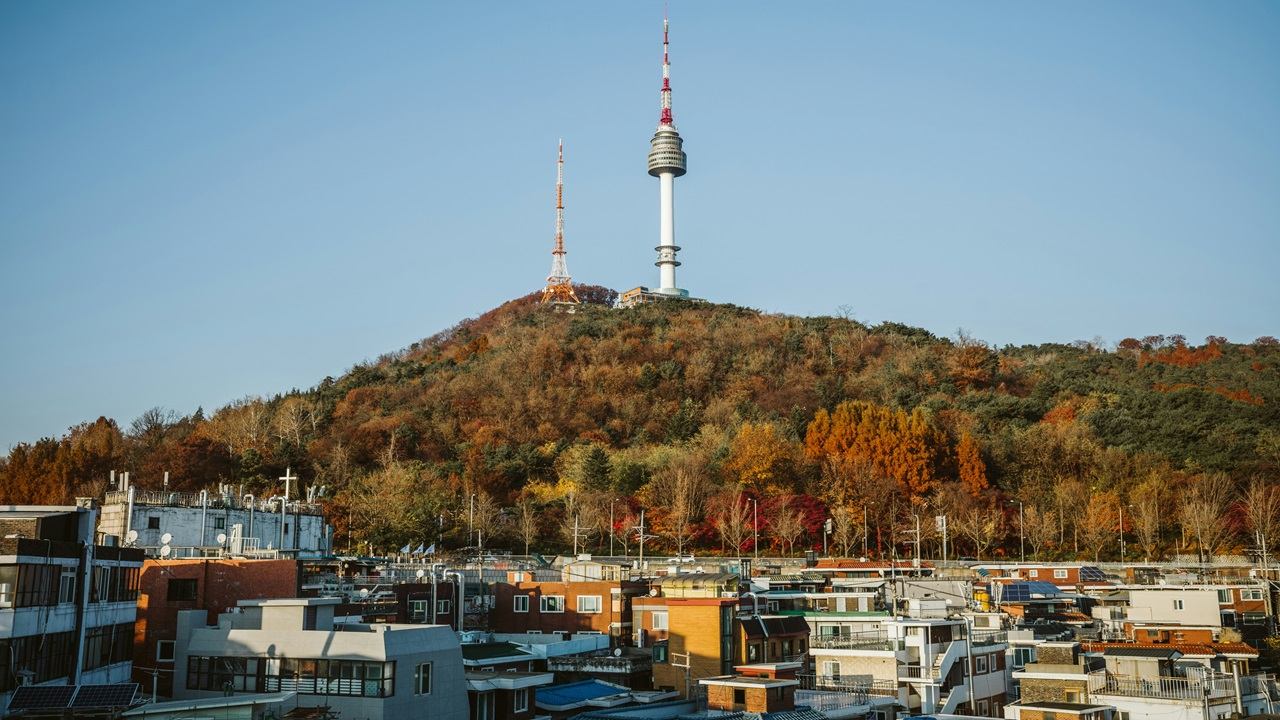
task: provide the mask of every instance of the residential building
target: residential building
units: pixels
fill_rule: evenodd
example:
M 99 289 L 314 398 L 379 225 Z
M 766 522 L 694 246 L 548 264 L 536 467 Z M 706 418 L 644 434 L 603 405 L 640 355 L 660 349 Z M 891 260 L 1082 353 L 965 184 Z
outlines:
M 737 575 L 720 573 L 708 574 L 696 573 L 660 578 L 652 586 L 659 595 L 635 597 L 632 602 L 632 625 L 636 646 L 651 649 L 653 655 L 653 686 L 658 689 L 674 689 L 687 696 L 701 678 L 728 674 L 734 662 L 736 616 L 739 602 Z
M 130 679 L 139 576 L 144 554 L 139 550 L 94 543 L 98 511 L 93 499 L 79 499 L 74 506 L 0 506 L 0 710 L 6 709 L 13 690 L 18 684 L 110 684 Z
M 808 624 L 802 617 L 788 616 L 750 615 L 736 619 L 735 663 L 743 664 L 780 663 L 802 661 L 806 658 L 810 633 Z
M 1222 628 L 1222 615 L 1217 591 L 1212 589 L 1170 586 L 1161 588 L 1128 588 L 1129 607 L 1125 618 L 1131 623 L 1182 625 L 1198 627 Z
M 202 556 L 224 554 L 240 556 L 301 556 L 327 554 L 330 550 L 331 531 L 317 503 L 278 496 L 260 499 L 248 494 L 241 495 L 229 485 L 193 493 L 141 489 L 122 480 L 120 489 L 107 492 L 103 503 L 99 530 L 103 535 L 116 537 L 118 543 L 143 548 L 148 555 L 159 557 L 167 545 L 167 557 Z
M 972 568 L 980 577 L 992 579 L 1006 579 L 1044 582 L 1053 584 L 1062 590 L 1078 590 L 1101 591 L 1112 589 L 1115 585 L 1099 567 L 1091 565 L 1067 563 L 989 563 L 977 565 Z
M 1044 642 L 1035 647 L 1035 660 L 1024 664 L 1012 673 L 1017 688 L 1018 704 L 1024 706 L 1046 703 L 1083 703 L 1089 698 L 1089 673 L 1104 666 L 1101 658 L 1090 658 L 1082 652 L 1080 644 L 1075 642 Z
M 135 630 L 133 638 L 133 679 L 147 688 L 155 688 L 161 697 L 172 697 L 179 612 L 190 610 L 204 610 L 207 624 L 217 623 L 218 615 L 235 607 L 240 600 L 251 599 L 293 598 L 298 596 L 300 588 L 299 564 L 291 559 L 204 558 L 167 559 L 149 558 L 142 564 Z
M 598 564 L 591 566 L 577 563 L 565 566 L 563 577 L 557 581 L 533 580 L 526 571 L 509 571 L 507 581 L 493 584 L 493 604 L 490 615 L 490 629 L 502 633 L 522 633 L 531 631 L 580 633 L 589 632 L 601 633 L 615 639 L 615 644 L 628 644 L 633 634 L 631 604 L 634 598 L 647 591 L 647 584 L 626 579 L 616 574 L 605 573 L 601 579 L 594 578 L 602 573 L 578 572 L 592 566 L 597 569 L 613 567 Z M 581 576 L 589 579 L 573 579 Z
M 446 626 L 334 624 L 333 614 L 339 598 L 297 598 L 240 601 L 233 612 L 220 614 L 217 627 L 208 627 L 204 610 L 183 611 L 178 615 L 174 693 L 177 699 L 214 697 L 228 693 L 296 692 L 299 707 L 324 707 L 344 718 L 429 718 L 433 720 L 469 720 L 467 682 L 457 634 Z
M 800 667 L 800 663 L 742 664 L 734 668 L 735 674 L 702 679 L 698 681 L 706 690 L 708 711 L 766 714 L 796 710 L 795 693 L 800 683 L 796 678 L 796 672 Z M 825 716 L 815 713 L 817 720 L 825 720 Z
M 956 713 L 962 708 L 970 715 L 1000 717 L 1007 698 L 1006 655 L 1007 639 L 1003 631 L 973 631 L 967 618 L 946 616 L 945 601 L 909 600 L 911 616 L 886 619 L 878 632 L 850 636 L 816 637 L 809 649 L 815 673 L 810 681 L 813 689 L 854 691 L 882 695 L 887 692 L 895 693 L 899 704 L 914 714 Z

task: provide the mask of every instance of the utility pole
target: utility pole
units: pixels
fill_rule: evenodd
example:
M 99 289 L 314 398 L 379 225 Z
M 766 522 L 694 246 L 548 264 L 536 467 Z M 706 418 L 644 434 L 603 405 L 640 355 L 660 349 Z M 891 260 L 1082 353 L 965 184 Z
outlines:
M 1121 502 L 1119 510 L 1119 523 L 1120 545 L 1120 558 L 1122 563 L 1125 563 L 1126 548 L 1124 530 L 1124 516 L 1123 512 L 1124 508 L 1124 504 Z
M 758 503 L 757 499 L 753 497 L 752 499 L 753 507 L 753 544 L 754 560 L 758 565 L 759 555 L 758 530 Z
M 475 493 L 471 493 L 469 501 L 468 532 L 467 540 L 468 544 L 471 540 L 475 530 L 474 525 L 475 499 L 476 499 Z
M 644 553 L 644 543 L 646 538 L 645 529 L 645 511 L 643 508 L 640 513 L 639 525 L 632 528 L 638 531 L 639 553 L 638 567 L 643 573 Z
M 610 549 L 609 554 L 612 558 L 614 554 L 614 537 L 615 533 L 614 516 L 614 504 L 615 500 L 611 498 L 610 505 L 609 536 L 610 544 Z
M 947 521 L 947 517 L 945 514 L 934 517 L 937 528 L 940 532 L 942 537 L 941 556 L 941 560 L 945 562 L 947 558 L 948 528 Z
M 864 503 L 863 512 L 864 528 L 863 551 L 863 558 L 868 558 L 868 542 L 869 538 L 868 521 L 867 507 Z
M 1016 501 L 1019 508 L 1020 562 L 1025 563 L 1025 541 L 1024 518 L 1024 505 L 1022 500 Z M 1012 506 L 1014 501 L 1005 501 Z

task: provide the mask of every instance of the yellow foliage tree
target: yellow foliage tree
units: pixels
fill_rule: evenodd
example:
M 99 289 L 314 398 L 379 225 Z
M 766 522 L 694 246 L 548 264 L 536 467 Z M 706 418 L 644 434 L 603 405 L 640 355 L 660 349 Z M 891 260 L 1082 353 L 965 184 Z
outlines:
M 731 481 L 737 481 L 759 493 L 787 492 L 786 482 L 792 471 L 797 449 L 772 423 L 744 423 L 730 445 L 728 457 L 724 464 L 724 471 Z

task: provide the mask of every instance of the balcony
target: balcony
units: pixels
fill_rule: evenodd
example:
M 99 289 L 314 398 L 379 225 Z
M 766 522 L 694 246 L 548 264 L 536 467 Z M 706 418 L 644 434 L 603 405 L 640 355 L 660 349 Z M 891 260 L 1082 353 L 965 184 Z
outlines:
M 1199 679 L 1164 676 L 1154 679 L 1142 679 L 1112 674 L 1106 671 L 1097 671 L 1089 674 L 1089 691 L 1091 695 L 1117 695 L 1129 697 L 1181 700 L 1200 702 L 1208 698 L 1234 697 L 1234 680 L 1229 676 L 1218 674 Z
M 1008 642 L 1008 635 L 1007 631 L 975 631 L 971 636 L 971 642 L 973 646 L 977 646 L 1003 644 Z
M 882 680 L 869 681 L 810 673 L 798 673 L 796 676 L 800 683 L 799 689 L 804 690 L 849 693 L 862 696 L 864 703 L 867 696 L 886 697 L 898 697 L 898 686 L 894 681 Z
M 851 650 L 869 650 L 890 651 L 906 649 L 903 641 L 899 639 L 892 639 L 881 633 L 861 633 L 846 635 L 820 635 L 812 637 L 810 641 L 810 649 Z
M 937 676 L 935 673 L 934 668 L 922 666 L 917 664 L 904 664 L 898 666 L 897 673 L 899 680 L 936 680 Z

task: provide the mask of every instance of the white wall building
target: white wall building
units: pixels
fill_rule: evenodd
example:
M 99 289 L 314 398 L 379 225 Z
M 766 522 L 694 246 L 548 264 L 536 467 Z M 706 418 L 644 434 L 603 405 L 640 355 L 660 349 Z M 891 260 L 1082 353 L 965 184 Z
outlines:
M 1196 589 L 1181 587 L 1169 587 L 1158 589 L 1130 589 L 1126 619 L 1134 623 L 1158 623 L 1221 628 L 1222 624 L 1217 591 L 1210 589 Z
M 226 691 L 237 693 L 296 692 L 299 707 L 328 707 L 344 718 L 394 719 L 468 720 L 469 713 L 462 655 L 457 635 L 446 625 L 333 624 L 336 597 L 299 599 L 241 601 L 236 612 L 220 615 L 218 627 L 204 627 L 204 611 L 183 611 L 179 616 L 176 649 L 174 694 L 177 699 L 221 696 Z
M 92 500 L 84 499 L 76 506 L 0 506 L 0 713 L 6 710 L 14 688 L 22 680 L 34 685 L 101 684 L 128 682 L 132 673 L 133 641 L 142 553 L 134 549 L 93 545 L 97 511 Z

